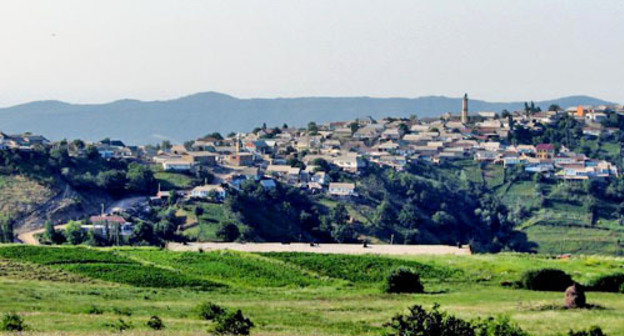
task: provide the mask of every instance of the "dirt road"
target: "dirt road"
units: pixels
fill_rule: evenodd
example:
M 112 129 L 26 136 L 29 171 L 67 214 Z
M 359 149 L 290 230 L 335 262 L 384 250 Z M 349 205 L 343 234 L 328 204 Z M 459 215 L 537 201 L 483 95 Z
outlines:
M 186 245 L 175 243 L 168 243 L 166 248 L 176 251 L 197 251 L 201 248 L 203 251 L 220 250 L 232 250 L 248 252 L 306 252 L 319 253 L 342 254 L 372 254 L 395 255 L 468 255 L 472 254 L 468 246 L 460 248 L 455 246 L 437 245 L 369 245 L 365 247 L 361 244 L 322 244 L 314 246 L 310 246 L 310 244 L 298 243 L 285 244 L 277 243 L 247 243 L 243 244 L 237 243 L 190 243 Z
M 17 237 L 19 241 L 25 244 L 34 245 L 41 245 L 35 236 L 44 232 L 46 230 L 43 228 L 40 229 L 34 230 L 26 232 L 20 233 Z M 67 226 L 67 224 L 62 224 L 64 225 L 59 225 L 55 226 L 56 231 L 57 230 L 64 230 Z

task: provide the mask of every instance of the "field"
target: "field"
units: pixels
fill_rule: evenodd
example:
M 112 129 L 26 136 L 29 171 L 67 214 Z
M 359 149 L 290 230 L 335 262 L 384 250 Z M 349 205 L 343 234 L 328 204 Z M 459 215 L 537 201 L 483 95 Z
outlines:
M 255 254 L 228 251 L 208 252 L 175 252 L 150 248 L 95 249 L 80 247 L 44 247 L 5 245 L 0 248 L 0 313 L 14 311 L 19 313 L 33 332 L 38 334 L 65 335 L 113 334 L 107 324 L 121 318 L 133 326 L 126 335 L 190 335 L 205 334 L 211 323 L 198 319 L 195 308 L 200 302 L 210 301 L 232 309 L 240 309 L 256 323 L 253 335 L 378 335 L 384 332 L 383 323 L 413 304 L 429 306 L 439 302 L 443 309 L 465 318 L 506 315 L 534 335 L 552 335 L 598 324 L 610 335 L 624 335 L 624 298 L 622 294 L 589 292 L 589 303 L 600 305 L 601 309 L 568 311 L 552 308 L 563 303 L 563 293 L 520 290 L 501 286 L 501 281 L 515 281 L 527 269 L 553 267 L 565 270 L 577 281 L 585 284 L 600 275 L 623 270 L 624 259 L 613 257 L 579 256 L 568 259 L 556 259 L 545 256 L 513 254 L 460 256 L 406 256 L 332 255 L 297 253 L 277 253 Z M 384 294 L 381 289 L 383 281 L 390 270 L 400 266 L 408 266 L 420 271 L 427 294 Z M 152 333 L 144 324 L 151 315 L 159 315 L 165 322 L 166 330 Z

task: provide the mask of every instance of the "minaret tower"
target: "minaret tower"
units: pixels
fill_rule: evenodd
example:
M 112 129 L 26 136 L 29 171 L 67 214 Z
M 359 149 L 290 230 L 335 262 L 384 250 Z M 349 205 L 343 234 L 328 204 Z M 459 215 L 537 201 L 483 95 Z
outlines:
M 466 92 L 463 98 L 462 108 L 461 115 L 461 121 L 463 124 L 467 124 L 468 122 L 468 96 Z

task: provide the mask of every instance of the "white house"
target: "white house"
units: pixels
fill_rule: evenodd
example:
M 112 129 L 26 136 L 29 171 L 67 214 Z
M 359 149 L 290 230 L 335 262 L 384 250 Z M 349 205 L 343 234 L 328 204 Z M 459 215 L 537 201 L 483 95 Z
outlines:
M 190 171 L 192 167 L 192 163 L 188 161 L 178 160 L 167 160 L 162 162 L 162 166 L 164 170 L 169 171 Z
M 219 199 L 224 199 L 227 195 L 226 190 L 222 186 L 218 185 L 204 185 L 202 186 L 198 186 L 191 190 L 191 197 L 202 198 L 208 198 L 213 194 Z
M 328 190 L 330 195 L 337 196 L 357 196 L 356 192 L 355 191 L 355 184 L 353 183 L 334 183 L 334 182 L 329 184 L 329 186 Z

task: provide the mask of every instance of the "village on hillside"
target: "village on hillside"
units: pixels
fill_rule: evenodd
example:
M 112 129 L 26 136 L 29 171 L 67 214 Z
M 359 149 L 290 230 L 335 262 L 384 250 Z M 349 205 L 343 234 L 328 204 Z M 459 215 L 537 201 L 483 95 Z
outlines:
M 144 146 L 126 146 L 122 141 L 107 139 L 93 144 L 104 159 L 128 159 L 159 166 L 165 171 L 193 174 L 202 172 L 214 177 L 210 182 L 190 190 L 175 191 L 187 197 L 225 199 L 226 186 L 239 188 L 242 182 L 249 179 L 257 180 L 266 189 L 274 188 L 277 181 L 315 193 L 324 193 L 337 197 L 357 196 L 357 184 L 352 182 L 331 181 L 323 166 L 331 166 L 355 177 L 367 165 L 386 166 L 401 171 L 412 161 L 422 160 L 436 164 L 457 160 L 473 159 L 482 163 L 510 167 L 521 165 L 525 171 L 540 174 L 548 178 L 571 180 L 599 179 L 619 175 L 616 166 L 608 161 L 592 159 L 581 153 L 576 153 L 563 146 L 556 148 L 553 144 L 515 145 L 508 140 L 510 122 L 530 130 L 539 130 L 565 116 L 571 116 L 583 125 L 583 135 L 593 137 L 616 131 L 617 127 L 605 127 L 604 122 L 610 113 L 624 114 L 624 106 L 576 106 L 563 109 L 554 106 L 548 110 L 504 112 L 500 115 L 494 112 L 480 112 L 468 115 L 468 98 L 466 94 L 461 112 L 457 115 L 448 113 L 437 119 L 420 120 L 415 116 L 408 119 L 386 118 L 379 120 L 367 117 L 349 121 L 340 121 L 323 124 L 309 123 L 307 128 L 281 127 L 269 128 L 265 125 L 247 133 L 232 133 L 225 137 L 214 133 L 182 145 Z M 38 145 L 48 146 L 52 143 L 42 136 L 33 134 L 9 135 L 0 132 L 0 149 L 14 149 L 27 150 Z M 168 197 L 170 191 L 159 191 L 152 201 Z

